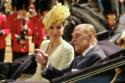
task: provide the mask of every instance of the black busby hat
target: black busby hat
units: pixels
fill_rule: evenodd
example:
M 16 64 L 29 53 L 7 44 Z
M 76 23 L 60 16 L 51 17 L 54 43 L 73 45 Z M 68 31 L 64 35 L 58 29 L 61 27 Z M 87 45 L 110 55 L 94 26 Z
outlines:
M 21 9 L 24 9 L 28 11 L 29 7 L 29 0 L 12 0 L 12 6 L 13 10 L 15 8 L 17 11 Z
M 37 12 L 39 12 L 46 11 L 51 9 L 53 5 L 53 1 L 51 0 L 35 0 L 35 7 Z
M 1 0 L 0 1 L 0 11 L 4 12 L 5 10 L 5 5 L 4 7 L 5 1 Z

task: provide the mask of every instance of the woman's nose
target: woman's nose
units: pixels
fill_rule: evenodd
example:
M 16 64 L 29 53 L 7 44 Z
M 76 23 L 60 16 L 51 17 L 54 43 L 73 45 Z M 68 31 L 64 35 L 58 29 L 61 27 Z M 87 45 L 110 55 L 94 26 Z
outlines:
M 57 34 L 58 30 L 56 29 L 54 29 L 54 34 Z

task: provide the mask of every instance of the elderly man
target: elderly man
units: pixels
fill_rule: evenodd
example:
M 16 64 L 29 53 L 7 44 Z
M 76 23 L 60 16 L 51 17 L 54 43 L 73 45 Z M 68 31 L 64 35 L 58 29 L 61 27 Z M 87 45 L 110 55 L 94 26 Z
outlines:
M 103 51 L 97 44 L 96 33 L 93 25 L 89 24 L 81 24 L 77 26 L 76 26 L 72 35 L 73 36 L 72 39 L 72 43 L 74 47 L 76 53 L 81 54 L 75 58 L 72 62 L 71 64 L 67 69 L 63 70 L 58 70 L 51 66 L 51 64 L 49 64 L 48 59 L 47 53 L 46 55 L 42 50 L 38 49 L 36 49 L 36 58 L 37 62 L 41 64 L 43 69 L 45 70 L 42 73 L 42 75 L 46 78 L 50 80 L 56 77 L 64 75 L 67 72 L 71 72 L 78 71 L 80 69 L 84 69 L 82 68 L 88 67 L 92 65 L 97 61 L 101 59 L 107 58 L 106 57 L 106 56 Z

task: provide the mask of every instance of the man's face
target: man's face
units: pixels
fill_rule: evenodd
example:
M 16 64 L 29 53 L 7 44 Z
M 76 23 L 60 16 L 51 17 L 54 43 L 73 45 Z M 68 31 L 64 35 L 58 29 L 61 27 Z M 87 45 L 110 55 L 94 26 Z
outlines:
M 83 31 L 79 28 L 75 28 L 73 33 L 72 36 L 72 41 L 75 51 L 76 52 L 82 54 L 89 46 L 89 41 L 90 43 L 89 38 L 88 34 L 84 33 L 84 31 Z
M 110 27 L 111 29 L 112 27 L 116 21 L 116 15 L 114 14 L 108 14 L 107 17 L 108 25 L 109 23 Z

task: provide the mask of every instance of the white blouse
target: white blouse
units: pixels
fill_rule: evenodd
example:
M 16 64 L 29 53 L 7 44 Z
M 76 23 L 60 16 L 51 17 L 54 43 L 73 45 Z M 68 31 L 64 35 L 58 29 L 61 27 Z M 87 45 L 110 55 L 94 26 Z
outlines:
M 55 67 L 55 68 L 60 69 L 60 70 L 65 68 L 69 66 L 74 58 L 74 50 L 72 46 L 64 40 L 62 40 L 61 44 L 49 55 L 48 59 L 49 63 Z M 41 75 L 41 66 L 38 62 L 36 72 L 30 79 L 27 80 L 32 81 L 38 81 L 43 80 L 41 81 L 45 80 Z M 50 42 L 50 40 L 47 40 L 43 41 L 43 42 L 40 48 L 46 52 L 47 49 Z

